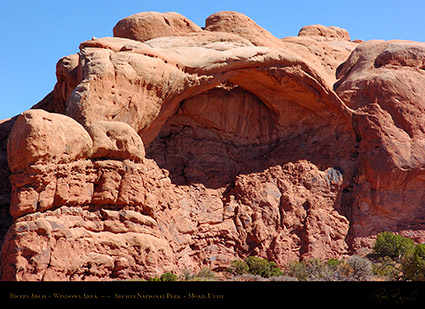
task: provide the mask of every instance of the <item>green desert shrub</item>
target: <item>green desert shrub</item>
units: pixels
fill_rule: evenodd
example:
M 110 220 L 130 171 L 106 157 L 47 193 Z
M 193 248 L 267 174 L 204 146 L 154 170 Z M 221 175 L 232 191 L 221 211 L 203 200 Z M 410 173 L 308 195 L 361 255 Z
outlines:
M 186 281 L 214 281 L 218 280 L 216 276 L 216 273 L 211 269 L 207 267 L 202 267 L 198 273 L 194 274 L 192 270 L 186 269 L 182 275 L 182 276 L 181 280 Z
M 149 281 L 175 281 L 177 280 L 177 276 L 175 274 L 168 272 L 163 274 L 158 278 L 159 277 L 149 278 L 148 282 Z
M 337 260 L 339 259 L 330 258 L 332 259 L 328 259 L 325 263 L 326 265 L 332 269 L 336 269 L 344 262 L 341 260 Z
M 391 257 L 385 256 L 387 257 L 379 258 L 379 260 L 375 263 L 373 263 L 372 268 L 374 274 L 392 281 L 395 280 L 399 280 L 399 279 L 401 275 L 401 271 L 398 266 L 397 268 L 397 263 L 393 261 Z
M 249 270 L 249 274 L 250 273 L 254 275 L 260 275 L 261 277 L 268 278 L 274 276 L 279 276 L 283 274 L 281 270 L 280 270 L 275 262 L 266 260 L 266 259 L 261 258 L 252 256 L 246 258 L 245 257 L 244 261 L 248 266 Z
M 377 238 L 373 249 L 375 254 L 379 257 L 379 261 L 374 268 L 376 274 L 385 274 L 390 279 L 394 280 L 425 281 L 425 244 L 417 244 L 412 240 L 408 238 L 388 232 L 384 232 L 377 235 Z
M 415 247 L 415 243 L 412 239 L 408 238 L 389 232 L 383 232 L 378 234 L 375 244 L 373 248 L 373 252 L 378 256 L 382 258 L 389 257 L 393 259 L 399 260 L 406 254 L 412 251 Z
M 241 275 L 249 273 L 249 268 L 247 264 L 243 261 L 239 260 L 233 260 L 229 269 L 227 271 L 235 275 Z
M 231 266 L 228 270 L 231 273 L 235 275 L 241 275 L 245 274 L 258 275 L 264 278 L 266 278 L 283 275 L 283 273 L 280 269 L 275 262 L 264 259 L 259 257 L 249 256 L 251 257 L 246 257 L 243 261 L 237 260 L 232 261 Z
M 402 268 L 404 276 L 407 280 L 418 281 L 425 281 L 425 244 L 419 244 L 414 247 L 414 249 L 406 254 L 402 261 Z

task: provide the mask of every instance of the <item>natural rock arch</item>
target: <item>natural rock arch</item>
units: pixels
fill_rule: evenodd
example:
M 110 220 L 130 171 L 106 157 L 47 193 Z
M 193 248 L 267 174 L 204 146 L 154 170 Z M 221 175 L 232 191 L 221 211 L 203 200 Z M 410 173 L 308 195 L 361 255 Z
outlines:
M 114 34 L 121 37 L 93 39 L 82 43 L 78 54 L 62 58 L 57 65 L 57 83 L 53 91 L 32 109 L 0 124 L 2 179 L 10 184 L 2 195 L 3 207 L 9 208 L 14 221 L 2 218 L 9 228 L 2 247 L 2 280 L 109 280 L 156 276 L 168 271 L 180 273 L 189 268 L 194 272 L 205 266 L 218 270 L 226 268 L 232 259 L 255 255 L 274 260 L 282 267 L 293 259 L 341 257 L 371 246 L 376 234 L 384 230 L 402 233 L 420 242 L 425 239 L 423 210 L 424 160 L 423 100 L 424 96 L 423 44 L 403 41 L 351 42 L 347 31 L 336 27 L 305 26 L 296 37 L 278 39 L 244 15 L 236 12 L 219 12 L 209 17 L 203 29 L 178 14 L 148 12 L 130 16 L 117 24 Z

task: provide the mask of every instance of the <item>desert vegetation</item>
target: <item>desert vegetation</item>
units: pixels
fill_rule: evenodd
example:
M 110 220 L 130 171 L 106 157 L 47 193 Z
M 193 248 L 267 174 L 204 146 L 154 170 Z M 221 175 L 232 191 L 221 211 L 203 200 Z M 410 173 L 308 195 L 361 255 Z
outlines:
M 230 267 L 223 271 L 216 272 L 206 267 L 202 268 L 196 275 L 187 270 L 181 277 L 168 272 L 158 277 L 152 278 L 148 281 L 220 281 L 224 280 L 235 281 L 425 281 L 425 244 L 418 244 L 409 238 L 389 232 L 378 233 L 372 252 L 364 256 L 353 255 L 347 258 L 322 260 L 317 258 L 299 261 L 292 261 L 282 269 L 278 267 L 276 263 L 260 257 L 250 256 L 242 260 L 232 260 Z

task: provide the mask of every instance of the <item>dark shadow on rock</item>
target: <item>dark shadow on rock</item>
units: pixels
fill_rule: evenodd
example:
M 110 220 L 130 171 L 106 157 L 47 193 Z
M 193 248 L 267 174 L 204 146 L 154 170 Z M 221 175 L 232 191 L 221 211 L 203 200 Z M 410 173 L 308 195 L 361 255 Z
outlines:
M 210 188 L 217 188 L 232 184 L 237 175 L 264 171 L 269 167 L 304 160 L 310 161 L 322 171 L 334 166 L 337 171 L 343 172 L 346 182 L 350 180 L 355 164 L 353 135 L 347 130 L 332 126 L 333 119 L 326 120 L 315 115 L 307 115 L 309 123 L 305 124 L 292 120 L 288 126 L 278 125 L 270 111 L 261 102 L 246 91 L 237 95 L 231 92 L 210 90 L 209 96 L 203 95 L 189 102 L 183 101 L 179 110 L 163 126 L 160 133 L 146 148 L 146 157 L 155 160 L 159 167 L 168 170 L 172 182 L 177 185 L 200 183 Z M 245 104 L 251 104 L 251 111 Z M 240 110 L 234 108 L 235 104 L 239 106 Z M 238 97 L 244 102 L 237 102 Z M 229 93 L 229 100 L 225 97 Z M 311 122 L 315 123 L 311 129 Z

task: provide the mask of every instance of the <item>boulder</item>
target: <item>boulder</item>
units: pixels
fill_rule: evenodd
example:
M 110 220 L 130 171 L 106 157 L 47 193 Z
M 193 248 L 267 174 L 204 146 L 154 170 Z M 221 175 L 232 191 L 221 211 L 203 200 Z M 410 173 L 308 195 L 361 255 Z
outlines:
M 126 38 L 142 42 L 159 37 L 184 35 L 184 34 L 201 31 L 202 29 L 184 16 L 174 12 L 161 13 L 155 12 L 144 12 L 142 13 L 134 14 L 119 21 L 113 29 L 114 37 L 119 37 Z
M 18 116 L 10 132 L 8 140 L 8 164 L 11 171 L 14 172 L 25 169 L 29 166 L 40 163 L 69 163 L 81 159 L 86 159 L 90 156 L 93 144 L 90 136 L 84 128 L 72 118 L 59 114 L 49 113 L 45 111 L 34 109 L 25 112 Z
M 218 32 L 226 32 L 235 34 L 248 40 L 256 46 L 263 46 L 280 47 L 280 40 L 268 31 L 263 28 L 250 18 L 241 13 L 232 11 L 222 11 L 210 15 L 206 20 L 204 29 L 207 31 Z
M 328 27 L 321 25 L 317 24 L 313 25 L 305 26 L 299 31 L 298 36 L 304 36 L 311 37 L 317 40 L 322 41 L 350 41 L 350 37 L 348 31 L 344 29 L 334 26 Z
M 102 122 L 97 122 L 87 127 L 87 130 L 93 141 L 93 148 L 90 158 L 95 159 L 106 159 L 104 158 L 122 160 L 129 159 L 135 161 L 142 161 L 145 154 L 143 142 L 137 134 L 127 123 L 111 121 L 110 122 L 104 121 Z

